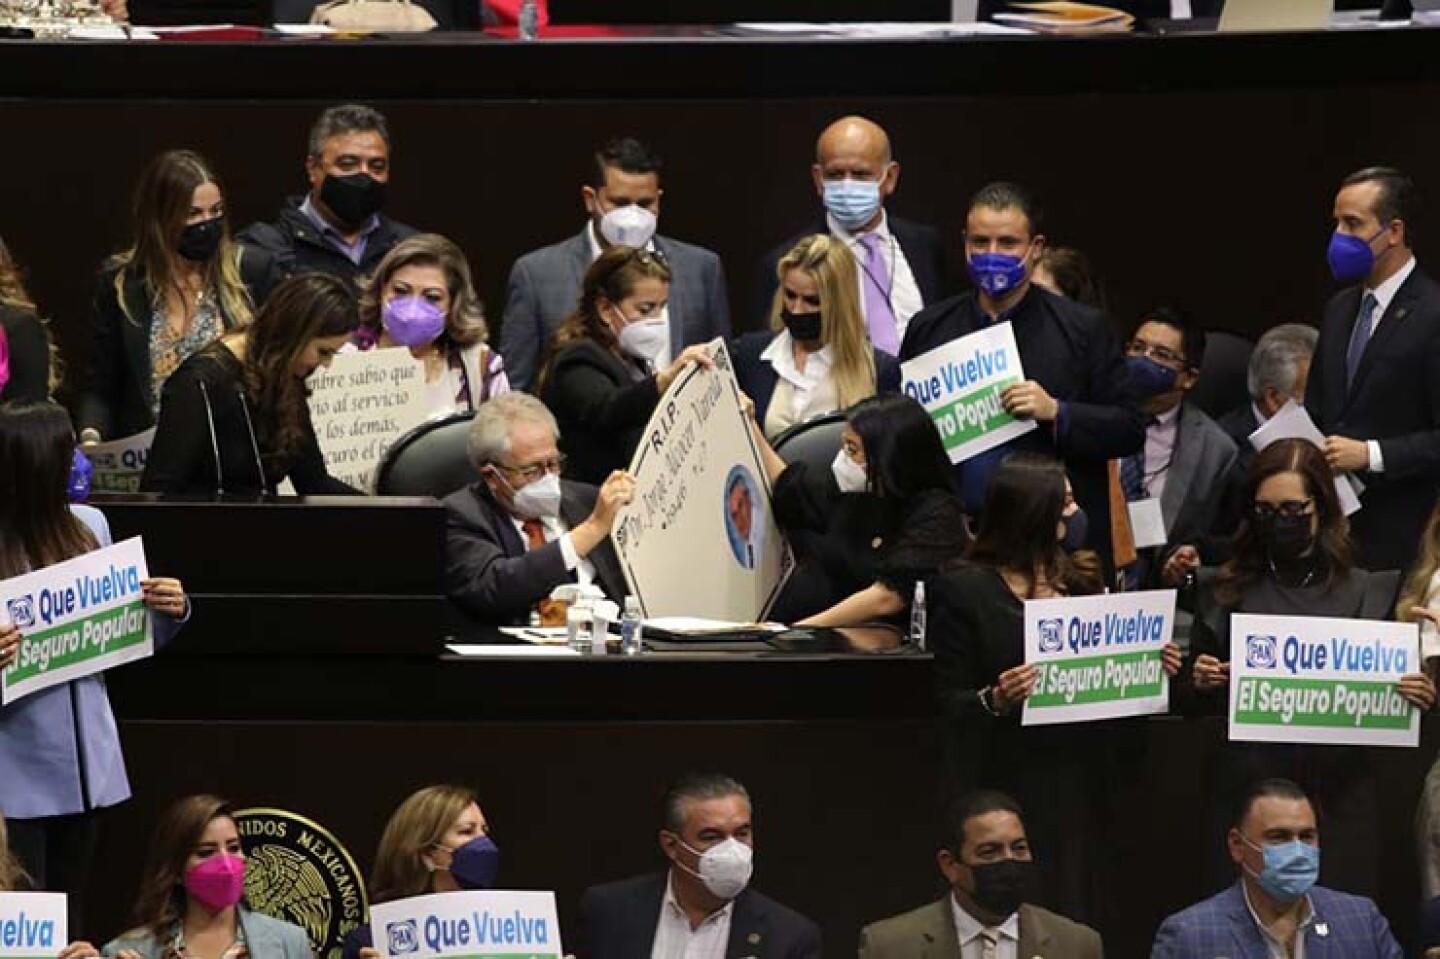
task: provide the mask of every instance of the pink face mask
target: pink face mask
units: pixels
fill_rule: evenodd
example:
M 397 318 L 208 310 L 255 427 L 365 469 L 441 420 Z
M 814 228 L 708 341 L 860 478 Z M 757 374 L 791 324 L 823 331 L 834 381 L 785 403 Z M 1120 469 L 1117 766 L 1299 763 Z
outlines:
M 238 903 L 244 891 L 245 861 L 242 857 L 221 852 L 193 866 L 186 872 L 184 882 L 187 893 L 212 912 L 219 912 Z

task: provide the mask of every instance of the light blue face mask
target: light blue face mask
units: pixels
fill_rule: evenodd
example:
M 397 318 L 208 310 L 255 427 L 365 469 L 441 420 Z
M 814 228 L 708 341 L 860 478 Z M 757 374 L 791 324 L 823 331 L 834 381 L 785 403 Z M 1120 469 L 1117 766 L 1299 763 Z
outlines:
M 823 200 L 826 210 L 845 230 L 854 230 L 864 226 L 875 216 L 881 207 L 880 182 L 875 180 L 842 179 L 838 180 L 826 180 L 823 185 Z
M 1265 892 L 1281 903 L 1290 903 L 1304 895 L 1317 883 L 1320 863 L 1320 849 L 1316 846 L 1297 839 L 1282 843 L 1258 846 L 1241 836 L 1244 843 L 1262 853 L 1264 864 L 1262 871 L 1257 875 L 1244 867 L 1258 882 Z

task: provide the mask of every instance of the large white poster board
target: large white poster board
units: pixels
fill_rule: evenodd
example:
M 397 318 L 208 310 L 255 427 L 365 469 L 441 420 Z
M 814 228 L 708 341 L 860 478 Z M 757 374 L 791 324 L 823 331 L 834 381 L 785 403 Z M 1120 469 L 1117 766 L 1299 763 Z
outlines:
M 736 622 L 763 620 L 790 571 L 794 559 L 772 516 L 769 485 L 743 410 L 729 355 L 721 340 L 710 346 L 715 369 L 707 370 L 695 365 L 680 374 L 659 401 L 629 468 L 637 483 L 635 499 L 617 515 L 613 538 L 631 593 L 638 597 L 645 617 L 689 616 Z
M 553 892 L 488 890 L 439 893 L 371 905 L 370 922 L 374 945 L 383 959 L 560 959 L 563 953 Z
M 1022 726 L 1078 722 L 1165 713 L 1169 704 L 1169 683 L 1162 664 L 1162 649 L 1173 637 L 1176 597 L 1174 589 L 1068 598 L 1031 600 L 1024 603 L 1025 662 L 1036 664 L 1038 675 L 1034 689 L 1024 705 Z
M 141 583 L 148 575 L 142 541 L 138 537 L 0 583 L 0 621 L 18 626 L 23 636 L 15 658 L 0 676 L 5 705 L 29 694 L 153 654 L 152 617 L 143 600 Z
M 372 490 L 375 471 L 392 443 L 428 417 L 424 365 L 403 348 L 385 348 L 336 354 L 329 368 L 319 367 L 306 382 L 312 391 L 309 402 L 313 425 L 330 475 L 362 490 Z
M 1229 734 L 1231 740 L 1415 747 L 1419 740 L 1419 709 L 1398 693 L 1398 682 L 1403 675 L 1420 670 L 1418 627 L 1413 624 L 1331 618 L 1234 614 L 1231 619 Z
M 10 959 L 55 959 L 68 944 L 66 895 L 59 893 L 33 892 L 0 892 L 0 955 Z
M 902 364 L 903 391 L 922 405 L 934 421 L 952 463 L 957 464 L 1037 428 L 1034 420 L 1019 420 L 1006 413 L 1000 395 L 1007 385 L 1025 380 L 1011 322 L 1006 321 L 947 343 Z

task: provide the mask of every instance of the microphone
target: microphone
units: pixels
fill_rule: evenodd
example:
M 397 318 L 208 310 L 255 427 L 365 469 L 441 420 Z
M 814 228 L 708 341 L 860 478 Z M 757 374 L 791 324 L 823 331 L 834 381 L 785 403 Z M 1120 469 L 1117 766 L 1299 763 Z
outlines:
M 269 492 L 267 488 L 266 478 L 255 432 L 248 407 L 248 401 L 246 393 L 242 386 L 237 385 L 236 393 L 239 400 L 243 416 L 245 421 L 260 482 L 260 489 L 262 494 Z
M 206 413 L 216 474 L 215 495 L 224 495 L 223 480 L 223 466 L 219 450 L 213 410 L 206 385 L 202 379 L 198 381 Z

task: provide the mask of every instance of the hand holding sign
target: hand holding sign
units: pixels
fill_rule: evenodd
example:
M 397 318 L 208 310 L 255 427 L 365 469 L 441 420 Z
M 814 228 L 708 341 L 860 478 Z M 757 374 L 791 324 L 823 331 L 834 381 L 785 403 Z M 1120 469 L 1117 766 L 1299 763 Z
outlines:
M 182 618 L 186 610 L 188 600 L 182 584 L 178 579 L 162 577 L 152 577 L 141 581 L 142 593 L 145 603 L 150 609 L 177 619 Z
M 8 624 L 0 624 L 0 670 L 8 667 L 15 657 L 22 638 L 18 627 Z
M 714 363 L 709 352 L 710 348 L 708 344 L 696 344 L 687 348 L 664 370 L 657 373 L 656 378 L 657 389 L 659 393 L 664 394 L 675 379 L 686 367 L 692 363 L 698 364 L 702 369 L 714 369 Z
M 1411 673 L 1402 677 L 1399 683 L 1399 689 L 1400 695 L 1417 706 L 1422 710 L 1427 712 L 1434 706 L 1436 698 L 1436 688 L 1434 682 L 1426 675 L 1422 673 Z
M 1014 383 L 1004 388 L 1001 393 L 1001 399 L 1006 413 L 1018 419 L 1027 419 L 1042 422 L 1053 422 L 1058 416 L 1059 404 L 1038 382 L 1031 380 L 1018 383 Z
M 1001 673 L 992 689 L 993 704 L 995 711 L 1002 714 L 1008 712 L 1016 705 L 1024 702 L 1032 693 L 1038 674 L 1037 666 L 1031 664 L 1024 664 Z
M 1229 662 L 1222 662 L 1213 655 L 1206 654 L 1198 657 L 1193 670 L 1193 681 L 1197 690 L 1207 692 L 1219 689 L 1229 684 L 1230 666 Z

